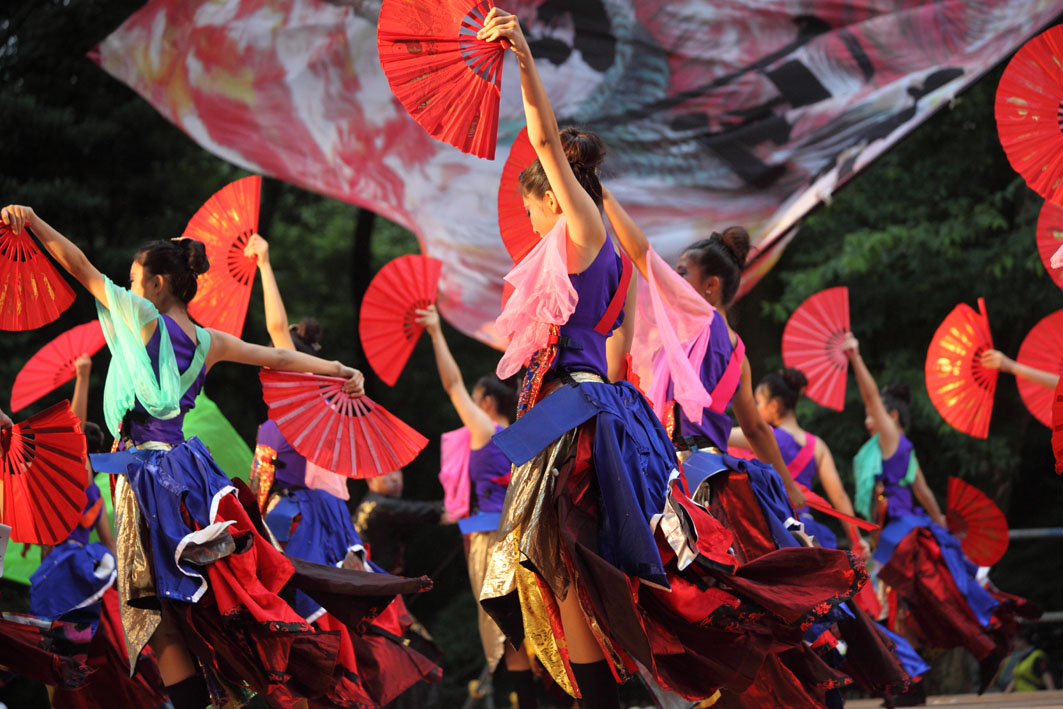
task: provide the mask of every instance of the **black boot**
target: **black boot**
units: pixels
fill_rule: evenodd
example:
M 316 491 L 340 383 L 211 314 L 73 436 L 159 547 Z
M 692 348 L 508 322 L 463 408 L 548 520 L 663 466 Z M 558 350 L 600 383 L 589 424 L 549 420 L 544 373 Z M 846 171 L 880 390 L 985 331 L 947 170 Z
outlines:
M 582 697 L 580 704 L 581 709 L 620 709 L 618 686 L 614 677 L 606 661 L 602 660 L 597 662 L 584 664 L 578 663 L 571 663 L 571 667 Z
M 536 683 L 531 669 L 517 671 L 511 670 L 507 670 L 509 679 L 513 687 L 517 697 L 518 709 L 538 709 L 536 687 Z
M 164 689 L 168 695 L 175 709 L 203 709 L 211 703 L 205 683 L 198 675 L 194 675 L 173 685 L 166 685 Z

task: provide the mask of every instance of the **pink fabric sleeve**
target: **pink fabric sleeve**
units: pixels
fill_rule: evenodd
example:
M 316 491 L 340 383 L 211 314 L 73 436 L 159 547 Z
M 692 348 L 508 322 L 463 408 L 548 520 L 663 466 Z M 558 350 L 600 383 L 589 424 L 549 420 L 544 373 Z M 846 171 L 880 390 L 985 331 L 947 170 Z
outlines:
M 308 488 L 322 490 L 342 500 L 349 500 L 349 494 L 346 482 L 348 478 L 343 475 L 329 471 L 307 460 L 305 474 L 305 483 Z
M 440 465 L 439 479 L 444 491 L 444 506 L 450 519 L 460 519 L 468 516 L 470 501 L 470 487 L 469 470 L 471 433 L 467 426 L 442 434 L 440 448 Z
M 515 374 L 534 353 L 549 343 L 550 326 L 565 324 L 576 307 L 578 295 L 569 278 L 567 263 L 567 229 L 562 215 L 552 230 L 506 275 L 505 280 L 513 289 L 495 325 L 508 344 L 496 370 L 498 377 L 505 379 Z
M 711 405 L 711 396 L 702 383 L 699 373 L 708 345 L 714 308 L 698 294 L 690 284 L 672 268 L 651 248 L 647 254 L 647 273 L 639 279 L 634 340 L 632 347 L 632 360 L 635 371 L 642 381 L 645 394 L 659 417 L 664 415 L 669 381 L 673 384 L 673 397 L 690 420 L 700 420 L 704 409 Z

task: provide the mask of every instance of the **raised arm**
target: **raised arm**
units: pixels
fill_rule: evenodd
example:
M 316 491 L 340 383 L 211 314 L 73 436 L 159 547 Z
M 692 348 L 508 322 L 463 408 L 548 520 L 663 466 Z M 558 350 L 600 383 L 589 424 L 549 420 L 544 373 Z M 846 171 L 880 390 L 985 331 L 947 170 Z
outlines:
M 891 457 L 896 450 L 899 442 L 900 432 L 897 423 L 893 420 L 882 401 L 878 386 L 859 353 L 859 343 L 852 333 L 847 333 L 842 346 L 853 367 L 859 390 L 867 411 L 875 424 L 875 428 L 879 434 L 879 445 L 884 459 Z
M 255 259 L 261 278 L 267 330 L 275 347 L 290 350 L 295 349 L 290 330 L 286 311 L 270 261 L 268 242 L 258 234 L 253 234 L 244 250 L 244 255 Z
M 430 336 L 441 382 L 462 422 L 470 430 L 470 446 L 474 451 L 485 447 L 495 432 L 495 426 L 490 416 L 473 401 L 466 387 L 460 370 L 451 352 L 443 334 L 439 315 L 435 305 L 430 305 L 425 309 L 416 311 L 418 323 L 425 327 Z
M 599 251 L 606 237 L 604 227 L 597 205 L 579 183 L 571 168 L 562 145 L 558 125 L 519 22 L 515 16 L 496 7 L 491 9 L 485 19 L 484 28 L 479 31 L 477 37 L 489 42 L 507 39 L 518 59 L 521 77 L 521 86 L 529 140 L 539 159 L 557 201 L 566 218 L 570 239 L 580 256 L 579 272 L 588 267 Z
M 947 523 L 945 517 L 941 511 L 934 495 L 927 484 L 921 467 L 917 467 L 915 479 L 912 484 L 912 490 L 914 494 L 934 523 L 947 528 Z
M 634 333 L 635 312 L 637 297 L 637 286 L 636 279 L 632 278 L 629 283 L 624 308 L 625 317 L 621 327 L 614 330 L 606 341 L 606 353 L 608 368 L 608 375 L 611 382 L 617 382 L 625 379 L 627 372 L 627 356 L 630 351 Z
M 18 235 L 26 226 L 31 230 L 41 244 L 66 271 L 77 280 L 98 300 L 106 306 L 107 304 L 103 275 L 92 265 L 80 248 L 48 224 L 30 207 L 18 205 L 9 205 L 0 210 L 0 219 Z
M 815 456 L 817 475 L 829 501 L 835 509 L 850 516 L 856 516 L 851 501 L 844 488 L 830 449 L 824 441 L 817 437 L 815 444 Z M 853 543 L 853 551 L 861 554 L 865 561 L 870 558 L 870 547 L 861 537 L 857 528 L 850 523 L 843 520 L 842 524 Z
M 81 354 L 74 362 L 76 375 L 74 391 L 71 403 L 72 410 L 76 417 L 83 423 L 87 421 L 87 406 L 89 382 L 92 362 L 91 357 L 86 354 Z
M 763 419 L 757 410 L 751 386 L 751 370 L 747 358 L 743 358 L 740 386 L 732 402 L 732 407 L 740 427 L 757 459 L 771 465 L 783 480 L 791 504 L 796 510 L 805 506 L 805 496 L 797 486 L 784 462 L 776 440 L 771 428 Z
M 642 274 L 646 276 L 647 267 L 646 256 L 650 247 L 649 241 L 635 222 L 607 188 L 603 188 L 603 203 L 605 213 L 621 246 Z
M 208 369 L 218 362 L 227 361 L 280 370 L 310 373 L 344 378 L 348 380 L 343 387 L 343 391 L 359 396 L 364 395 L 364 377 L 360 371 L 344 365 L 337 361 L 329 361 L 297 351 L 257 345 L 245 342 L 225 332 L 210 329 L 211 345 L 206 360 L 206 365 Z
M 999 370 L 1027 380 L 1049 389 L 1055 389 L 1059 381 L 1059 375 L 1024 365 L 1008 357 L 997 349 L 984 351 L 981 356 L 981 365 L 987 368 Z

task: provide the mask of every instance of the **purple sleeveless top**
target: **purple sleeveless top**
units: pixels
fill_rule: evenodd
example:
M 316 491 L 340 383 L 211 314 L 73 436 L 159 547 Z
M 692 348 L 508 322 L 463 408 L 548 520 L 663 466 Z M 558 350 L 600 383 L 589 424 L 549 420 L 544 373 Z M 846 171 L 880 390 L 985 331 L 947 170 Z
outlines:
M 914 447 L 908 438 L 901 432 L 897 449 L 890 458 L 882 460 L 883 473 L 876 479 L 884 484 L 884 494 L 888 502 L 887 517 L 891 519 L 916 513 L 911 486 L 898 484 L 905 478 L 908 470 L 911 453 Z
M 184 414 L 193 408 L 195 400 L 205 381 L 206 370 L 205 365 L 188 390 L 182 396 L 180 402 L 180 413 L 173 418 L 164 420 L 150 417 L 138 400 L 131 413 L 126 416 L 130 425 L 128 432 L 122 432 L 136 443 L 155 441 L 176 445 L 185 441 L 182 429 Z M 196 345 L 172 318 L 163 314 L 160 319 L 167 329 L 173 348 L 178 369 L 181 373 L 188 367 L 194 356 Z M 157 327 L 146 347 L 154 372 L 158 377 L 160 339 L 161 335 Z
M 501 512 L 508 484 L 491 481 L 495 478 L 503 478 L 509 475 L 511 468 L 510 461 L 492 439 L 482 448 L 470 451 L 469 464 L 469 476 L 475 492 L 474 507 L 481 512 Z M 504 429 L 496 424 L 496 433 Z
M 294 449 L 280 431 L 276 423 L 268 418 L 259 428 L 256 442 L 257 446 L 266 446 L 276 452 L 274 478 L 274 484 L 283 488 L 306 486 L 305 479 L 306 459 Z
M 723 317 L 714 317 L 710 326 L 710 341 L 703 361 L 700 377 L 707 391 L 712 392 L 725 372 L 734 348 L 731 342 L 727 323 Z M 712 444 L 725 453 L 728 449 L 727 443 L 733 423 L 731 417 L 726 413 L 718 413 L 705 408 L 700 422 L 695 423 L 691 421 L 679 410 L 677 431 L 684 437 L 707 437 Z
M 797 457 L 803 447 L 797 443 L 793 436 L 782 428 L 772 428 L 784 462 L 788 465 Z M 795 481 L 811 490 L 816 474 L 816 463 L 814 455 L 800 472 L 793 476 Z
M 552 371 L 590 371 L 607 378 L 608 370 L 605 345 L 607 337 L 595 331 L 619 285 L 622 268 L 622 260 L 613 247 L 611 239 L 607 237 L 600 251 L 590 266 L 579 274 L 569 274 L 570 281 L 578 294 L 578 302 L 574 311 L 565 324 L 560 327 L 561 344 Z M 616 320 L 610 328 L 610 332 L 622 324 L 624 313 L 622 309 Z M 571 346 L 564 346 L 565 337 Z

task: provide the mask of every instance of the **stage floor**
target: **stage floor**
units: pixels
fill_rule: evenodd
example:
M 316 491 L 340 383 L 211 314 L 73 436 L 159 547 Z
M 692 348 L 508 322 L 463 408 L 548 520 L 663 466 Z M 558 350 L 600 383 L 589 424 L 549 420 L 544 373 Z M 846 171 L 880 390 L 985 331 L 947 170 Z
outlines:
M 974 694 L 930 696 L 927 701 L 927 707 L 942 707 L 953 706 L 965 709 L 994 709 L 998 707 L 1009 709 L 1042 708 L 1047 707 L 1063 707 L 1063 690 L 1007 694 L 999 693 L 986 694 L 979 696 Z M 867 700 L 854 700 L 846 702 L 846 709 L 870 709 L 880 707 L 882 703 L 878 698 Z

